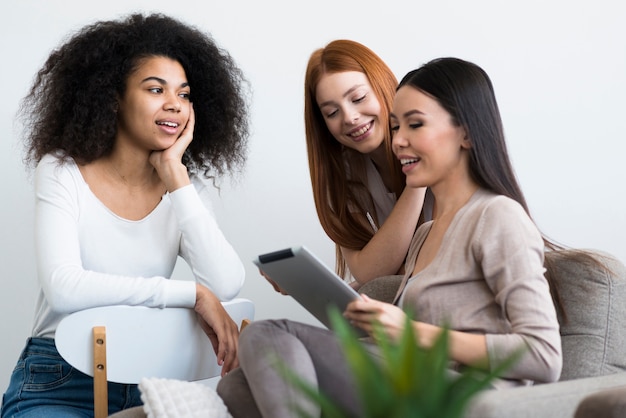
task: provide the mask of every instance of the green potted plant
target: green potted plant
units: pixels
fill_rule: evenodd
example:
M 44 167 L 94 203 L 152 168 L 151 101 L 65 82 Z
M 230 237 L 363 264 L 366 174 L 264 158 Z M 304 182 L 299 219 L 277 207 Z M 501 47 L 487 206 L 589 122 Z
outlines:
M 345 353 L 350 369 L 354 375 L 363 408 L 362 418 L 403 418 L 407 417 L 426 418 L 458 418 L 462 416 L 472 397 L 488 386 L 492 380 L 499 376 L 516 361 L 520 353 L 512 356 L 490 373 L 470 367 L 464 368 L 458 377 L 451 379 L 448 370 L 449 361 L 448 348 L 448 333 L 445 329 L 431 348 L 418 347 L 409 316 L 399 343 L 392 343 L 380 327 L 375 327 L 375 337 L 381 349 L 383 361 L 378 363 L 370 357 L 354 332 L 338 310 L 334 309 L 329 312 L 333 327 Z M 327 396 L 303 381 L 279 360 L 277 365 L 284 378 L 320 405 L 324 417 L 333 418 L 347 418 L 352 416 L 330 400 Z M 308 417 L 301 411 L 296 411 L 300 417 Z

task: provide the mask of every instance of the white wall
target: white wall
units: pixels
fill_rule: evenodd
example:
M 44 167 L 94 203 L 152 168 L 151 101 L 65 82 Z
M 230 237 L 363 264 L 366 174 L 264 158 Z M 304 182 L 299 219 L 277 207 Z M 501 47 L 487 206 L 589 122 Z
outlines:
M 399 77 L 433 57 L 451 55 L 477 62 L 492 76 L 500 103 L 512 158 L 536 221 L 546 233 L 564 244 L 605 249 L 626 262 L 626 201 L 624 197 L 624 121 L 626 90 L 626 20 L 618 1 L 598 0 L 592 3 L 568 0 L 506 2 L 497 0 L 463 1 L 413 1 L 399 0 L 350 2 L 338 0 L 299 1 L 111 0 L 96 2 L 19 0 L 4 10 L 0 34 L 0 88 L 0 126 L 4 127 L 0 147 L 0 178 L 2 183 L 0 273 L 0 392 L 4 391 L 11 372 L 30 329 L 36 289 L 32 235 L 32 186 L 23 168 L 14 119 L 18 103 L 46 56 L 69 32 L 95 20 L 108 19 L 136 10 L 165 12 L 207 30 L 235 57 L 253 86 L 252 124 L 253 128 L 247 171 L 238 184 L 225 184 L 216 208 L 222 227 L 246 264 L 248 278 L 241 295 L 255 300 L 258 318 L 287 317 L 316 322 L 289 298 L 278 295 L 261 278 L 250 261 L 256 254 L 304 242 L 332 266 L 334 249 L 319 226 L 312 203 L 303 133 L 302 98 L 303 71 L 310 52 L 335 38 L 351 38 L 369 46 L 384 58 Z M 188 275 L 186 268 L 177 269 L 177 278 Z

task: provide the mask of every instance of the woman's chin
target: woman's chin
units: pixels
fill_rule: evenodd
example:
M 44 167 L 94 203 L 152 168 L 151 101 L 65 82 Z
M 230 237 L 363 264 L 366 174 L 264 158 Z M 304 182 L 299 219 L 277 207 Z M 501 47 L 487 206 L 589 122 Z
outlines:
M 409 187 L 417 189 L 418 188 L 428 187 L 429 186 L 426 182 L 415 179 L 411 179 L 407 178 L 406 181 L 406 186 Z

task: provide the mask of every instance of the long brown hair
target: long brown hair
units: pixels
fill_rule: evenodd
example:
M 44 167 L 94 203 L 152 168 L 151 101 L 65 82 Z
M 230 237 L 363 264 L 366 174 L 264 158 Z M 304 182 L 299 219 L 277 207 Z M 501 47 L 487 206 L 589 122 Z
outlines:
M 387 125 L 397 83 L 395 75 L 379 56 L 362 44 L 348 40 L 336 40 L 312 53 L 307 66 L 305 80 L 305 103 L 304 110 L 307 148 L 310 174 L 315 205 L 320 222 L 327 235 L 337 246 L 336 271 L 343 278 L 347 272 L 345 260 L 341 254 L 340 247 L 344 247 L 357 250 L 363 248 L 373 236 L 373 231 L 356 218 L 350 208 L 357 208 L 362 215 L 367 212 L 356 194 L 364 195 L 371 201 L 372 197 L 367 188 L 359 179 L 365 177 L 357 175 L 349 175 L 346 169 L 346 161 L 358 160 L 358 158 L 346 159 L 346 153 L 359 153 L 344 147 L 334 138 L 328 129 L 316 100 L 316 89 L 320 80 L 325 74 L 352 71 L 357 71 L 365 74 L 381 106 L 380 120 Z M 393 191 L 398 197 L 402 192 L 405 182 L 398 160 L 394 157 L 391 146 L 391 135 L 388 128 L 383 139 L 389 166 L 392 171 Z M 350 166 L 349 171 L 353 174 L 358 173 L 364 167 Z

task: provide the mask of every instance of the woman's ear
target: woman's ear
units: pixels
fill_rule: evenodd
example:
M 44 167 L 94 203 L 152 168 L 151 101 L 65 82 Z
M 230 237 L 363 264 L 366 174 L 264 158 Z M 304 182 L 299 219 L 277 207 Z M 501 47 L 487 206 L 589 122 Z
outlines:
M 469 149 L 472 147 L 472 143 L 471 139 L 470 139 L 466 129 L 463 129 L 463 139 L 461 142 L 461 148 L 464 149 Z

